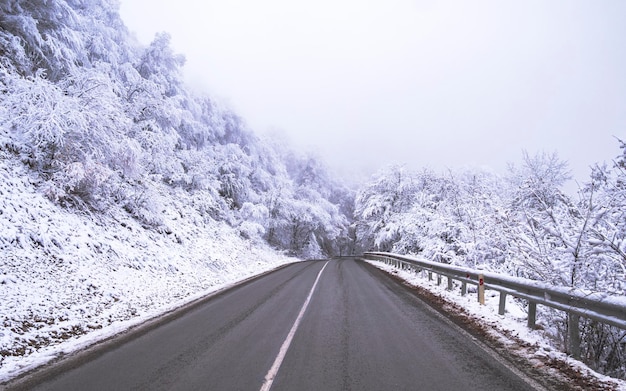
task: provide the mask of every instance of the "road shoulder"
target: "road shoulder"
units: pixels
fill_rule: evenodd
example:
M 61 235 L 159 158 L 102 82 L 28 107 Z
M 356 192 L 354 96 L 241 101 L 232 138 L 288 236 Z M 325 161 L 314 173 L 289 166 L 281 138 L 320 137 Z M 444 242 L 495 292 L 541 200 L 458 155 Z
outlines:
M 584 390 L 613 391 L 624 391 L 618 383 L 609 378 L 603 380 L 592 374 L 583 372 L 572 360 L 564 360 L 549 356 L 538 354 L 539 346 L 532 344 L 493 324 L 468 311 L 460 305 L 422 286 L 411 283 L 405 272 L 380 264 L 364 261 L 387 275 L 412 292 L 426 303 L 429 307 L 454 324 L 480 341 L 514 368 L 526 375 L 527 378 L 534 379 L 546 388 L 562 391 L 580 391 Z

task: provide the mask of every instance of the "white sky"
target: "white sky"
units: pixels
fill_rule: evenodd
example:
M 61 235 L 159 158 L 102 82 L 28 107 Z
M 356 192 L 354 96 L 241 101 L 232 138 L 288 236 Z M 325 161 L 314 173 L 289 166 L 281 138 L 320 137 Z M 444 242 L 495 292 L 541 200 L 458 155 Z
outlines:
M 503 173 L 507 162 L 519 162 L 522 150 L 554 152 L 569 163 L 577 179 L 585 181 L 592 163 L 611 160 L 621 152 L 614 136 L 626 139 L 626 0 L 452 1 L 418 0 L 317 0 L 313 2 L 234 0 L 120 0 L 122 17 L 141 42 L 148 44 L 158 31 L 170 32 L 174 50 L 187 58 L 185 69 L 188 80 L 229 105 L 258 133 L 274 131 L 284 132 L 294 145 L 315 151 L 340 173 L 370 172 L 392 162 L 406 163 L 409 168 L 431 167 L 437 170 L 462 166 L 486 166 Z

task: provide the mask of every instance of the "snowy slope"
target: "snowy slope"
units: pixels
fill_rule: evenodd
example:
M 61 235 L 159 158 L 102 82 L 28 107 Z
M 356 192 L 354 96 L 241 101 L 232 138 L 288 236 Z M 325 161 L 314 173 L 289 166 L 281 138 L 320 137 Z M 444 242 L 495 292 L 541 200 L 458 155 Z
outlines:
M 163 233 L 145 229 L 120 208 L 108 210 L 104 215 L 78 214 L 59 208 L 42 195 L 35 186 L 38 180 L 10 155 L 0 149 L 0 382 L 62 353 L 73 350 L 164 312 L 227 284 L 296 260 L 277 253 L 263 244 L 244 240 L 235 230 L 224 223 L 201 217 L 186 193 L 155 185 L 162 207 Z

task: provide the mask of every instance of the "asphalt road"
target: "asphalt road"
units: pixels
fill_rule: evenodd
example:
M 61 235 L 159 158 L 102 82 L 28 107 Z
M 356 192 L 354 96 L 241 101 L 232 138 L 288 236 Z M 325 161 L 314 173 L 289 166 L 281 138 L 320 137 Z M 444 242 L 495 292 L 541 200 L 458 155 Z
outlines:
M 419 300 L 414 294 L 371 265 L 350 259 L 328 261 L 313 261 L 294 264 L 229 290 L 175 319 L 122 344 L 91 355 L 58 374 L 38 378 L 39 384 L 26 384 L 26 388 L 36 390 L 360 390 L 533 390 L 530 386 L 486 352 L 469 337 Z

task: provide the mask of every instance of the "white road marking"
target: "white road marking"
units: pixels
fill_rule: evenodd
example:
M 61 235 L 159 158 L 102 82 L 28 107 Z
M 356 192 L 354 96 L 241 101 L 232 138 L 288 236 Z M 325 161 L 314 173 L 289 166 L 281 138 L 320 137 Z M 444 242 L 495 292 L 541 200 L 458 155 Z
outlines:
M 329 262 L 327 261 L 319 272 L 315 281 L 291 329 L 287 337 L 283 343 L 273 364 L 265 377 L 265 379 L 260 391 L 269 391 L 278 372 L 295 334 L 307 308 L 323 271 Z

